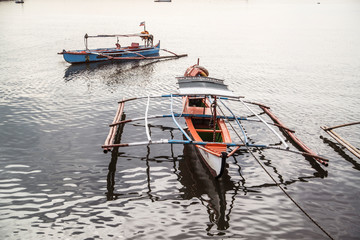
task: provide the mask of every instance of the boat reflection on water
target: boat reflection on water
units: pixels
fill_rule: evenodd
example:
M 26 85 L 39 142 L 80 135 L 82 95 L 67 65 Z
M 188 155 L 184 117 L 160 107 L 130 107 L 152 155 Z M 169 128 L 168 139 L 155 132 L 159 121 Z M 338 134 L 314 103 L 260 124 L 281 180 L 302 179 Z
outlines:
M 113 73 L 114 77 L 119 77 L 119 73 L 130 72 L 128 71 L 133 71 L 139 68 L 139 72 L 140 70 L 142 75 L 153 71 L 152 65 L 160 61 L 168 61 L 166 60 L 146 60 L 146 62 L 138 60 L 131 60 L 133 61 L 121 62 L 98 62 L 82 64 L 73 64 L 67 67 L 64 74 L 64 80 L 67 82 L 72 80 L 76 80 L 78 78 L 83 78 L 87 76 L 90 76 L 97 72 L 101 72 L 104 71 L 107 77 L 111 80 L 113 80 L 109 74 Z
M 216 225 L 217 230 L 225 230 L 229 228 L 230 215 L 236 195 L 242 190 L 246 193 L 246 189 L 243 185 L 243 182 L 233 182 L 228 174 L 226 169 L 221 178 L 214 178 L 199 158 L 193 145 L 184 145 L 182 156 L 174 156 L 173 146 L 170 144 L 172 156 L 166 161 L 174 161 L 173 170 L 182 186 L 179 190 L 181 199 L 188 200 L 195 198 L 199 199 L 206 208 L 209 215 L 209 222 L 206 230 L 209 231 Z M 116 167 L 119 157 L 130 157 L 125 153 L 119 153 L 117 146 L 112 151 L 107 178 L 107 191 L 106 195 L 108 201 L 116 200 L 127 193 L 118 193 L 114 192 L 116 182 L 115 178 L 116 172 Z M 157 200 L 156 194 L 151 188 L 152 181 L 150 168 L 151 162 L 155 160 L 150 158 L 151 147 L 147 147 L 147 156 L 142 159 L 146 161 L 147 191 L 148 197 L 153 201 Z M 115 142 L 120 143 L 123 128 L 119 128 Z M 162 128 L 162 130 L 169 131 L 173 138 L 173 128 Z M 232 196 L 227 200 L 226 196 Z M 177 200 L 179 196 L 174 196 Z
M 197 197 L 207 209 L 209 215 L 209 219 L 211 223 L 208 227 L 207 232 L 215 225 L 217 226 L 217 230 L 225 230 L 229 228 L 229 222 L 230 218 L 229 215 L 231 211 L 232 204 L 227 204 L 226 193 L 229 191 L 236 195 L 238 188 L 230 178 L 226 170 L 221 178 L 214 178 L 200 159 L 194 146 L 195 145 L 184 145 L 184 159 L 179 162 L 179 180 L 183 187 L 181 190 L 183 199 L 187 200 Z
M 335 143 L 330 139 L 326 137 L 320 136 L 324 143 L 328 145 L 344 159 L 350 163 L 353 164 L 353 168 L 360 171 L 360 164 L 351 156 L 346 152 L 344 147 L 340 146 L 340 144 Z
M 174 172 L 182 186 L 179 190 L 180 192 L 180 197 L 185 200 L 190 200 L 197 197 L 207 209 L 210 224 L 208 224 L 207 231 L 210 231 L 215 225 L 218 230 L 225 230 L 229 228 L 230 214 L 236 194 L 241 190 L 242 186 L 241 184 L 235 184 L 227 173 L 227 171 L 225 171 L 222 177 L 215 179 L 210 173 L 200 160 L 197 153 L 192 145 L 184 145 L 183 156 L 173 157 L 169 158 L 174 160 Z M 116 167 L 119 156 L 123 157 L 124 153 L 119 154 L 118 149 L 115 147 L 112 151 L 111 161 L 109 165 L 109 171 L 107 177 L 107 191 L 106 195 L 108 201 L 116 200 L 123 195 L 127 193 L 115 193 L 114 191 L 116 182 L 115 178 L 116 172 Z M 156 194 L 151 188 L 151 179 L 150 162 L 153 160 L 148 158 L 151 148 L 148 147 L 148 155 L 146 161 L 146 173 L 147 175 L 148 197 L 153 201 L 157 199 Z M 230 199 L 225 199 L 228 194 L 231 195 Z M 179 199 L 175 195 L 174 198 Z
M 112 150 L 111 155 L 111 160 L 109 164 L 108 170 L 107 181 L 107 188 L 108 192 L 106 193 L 107 199 L 108 201 L 112 200 L 116 200 L 119 194 L 115 194 L 114 191 L 115 183 L 115 179 L 116 167 L 119 154 L 119 148 L 117 147 Z M 124 129 L 124 125 L 120 125 L 117 131 L 115 139 L 115 143 L 120 143 L 121 141 L 122 134 Z M 125 120 L 127 114 L 123 114 L 121 118 L 121 120 Z
M 131 156 L 125 152 L 119 152 L 119 147 L 114 147 L 111 153 L 111 160 L 109 165 L 107 179 L 107 191 L 106 195 L 108 201 L 116 200 L 123 197 L 126 198 L 140 199 L 149 198 L 152 202 L 157 201 L 173 199 L 177 199 L 190 200 L 196 197 L 206 207 L 209 218 L 206 229 L 208 233 L 216 229 L 219 231 L 227 230 L 230 226 L 231 217 L 230 215 L 233 209 L 237 195 L 245 195 L 250 192 L 258 192 L 261 188 L 276 187 L 276 183 L 268 182 L 257 185 L 252 185 L 246 182 L 241 172 L 241 167 L 238 163 L 237 159 L 241 159 L 246 152 L 242 151 L 237 151 L 232 157 L 234 161 L 227 161 L 227 165 L 223 174 L 220 178 L 214 178 L 201 160 L 195 149 L 194 145 L 184 145 L 182 155 L 177 156 L 173 148 L 175 146 L 170 145 L 171 156 L 157 156 L 150 158 L 151 147 L 147 146 L 147 152 L 146 156 Z M 116 167 L 119 158 L 124 159 L 132 158 L 141 160 L 147 162 L 142 166 L 146 167 L 146 183 L 147 189 L 143 189 L 145 185 L 139 183 L 139 195 L 133 192 L 115 192 L 116 178 Z M 158 176 L 152 176 L 151 166 L 152 162 L 158 164 L 172 162 L 172 171 L 168 174 L 176 174 L 176 178 L 181 184 L 177 191 L 181 192 L 177 195 L 171 190 L 171 195 L 164 194 L 163 191 L 159 196 L 156 191 L 156 187 L 151 185 Z M 325 177 L 321 172 L 315 171 L 313 175 L 300 177 L 291 179 L 285 181 L 283 176 L 279 172 L 269 161 L 266 165 L 276 177 L 281 185 L 287 186 L 296 182 L 314 178 Z M 151 125 L 151 128 L 161 128 L 162 131 L 168 132 L 174 139 L 174 132 L 178 131 L 177 129 L 158 125 Z M 116 135 L 115 143 L 120 143 L 124 128 L 121 124 Z M 259 158 L 266 162 L 266 158 L 261 152 L 257 152 Z M 237 174 L 231 179 L 232 174 Z M 125 120 L 125 114 L 121 119 Z M 165 175 L 161 174 L 160 177 Z

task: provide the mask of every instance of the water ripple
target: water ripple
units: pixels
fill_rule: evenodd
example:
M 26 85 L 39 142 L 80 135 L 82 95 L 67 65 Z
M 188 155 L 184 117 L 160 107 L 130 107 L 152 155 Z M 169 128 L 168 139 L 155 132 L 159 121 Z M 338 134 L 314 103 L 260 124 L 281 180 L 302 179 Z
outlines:
M 0 46 L 0 77 L 0 233 L 3 239 L 224 239 L 325 239 L 324 235 L 282 193 L 266 174 L 248 151 L 240 151 L 227 161 L 227 169 L 222 179 L 214 180 L 194 154 L 194 149 L 181 146 L 148 146 L 124 149 L 104 155 L 100 147 L 104 140 L 120 98 L 173 93 L 177 88 L 175 76 L 181 76 L 187 67 L 196 63 L 198 56 L 201 64 L 207 67 L 212 77 L 224 79 L 232 90 L 252 101 L 264 103 L 311 148 L 331 160 L 326 172 L 321 172 L 316 164 L 300 155 L 272 150 L 256 150 L 252 152 L 285 190 L 336 239 L 354 239 L 358 238 L 359 161 L 322 131 L 319 126 L 359 121 L 359 58 L 358 3 L 317 4 L 296 0 L 288 4 L 238 1 L 217 2 L 204 0 L 192 3 L 190 9 L 187 1 L 160 5 L 152 1 L 143 1 L 137 8 L 137 14 L 146 17 L 147 26 L 164 47 L 180 53 L 187 52 L 189 57 L 171 61 L 68 65 L 58 53 L 62 49 L 79 49 L 83 47 L 82 38 L 85 30 L 92 34 L 136 31 L 138 18 L 130 11 L 124 11 L 119 16 L 118 9 L 132 9 L 134 2 L 106 0 L 100 7 L 97 1 L 87 2 L 86 14 L 79 15 L 77 11 L 83 7 L 83 1 L 27 1 L 23 6 L 10 1 L 0 1 Z M 181 134 L 173 123 L 162 119 L 151 122 L 151 134 L 154 139 L 165 138 L 181 139 Z M 252 122 L 244 123 L 245 129 L 251 141 L 259 143 L 278 140 L 268 136 L 269 132 Z M 144 121 L 125 126 L 122 142 L 144 141 Z M 126 119 L 144 115 L 146 100 L 125 103 Z M 358 126 L 336 130 L 339 134 L 355 145 L 359 147 Z M 169 99 L 151 102 L 149 113 L 154 114 L 169 113 Z M 230 104 L 238 116 L 252 115 L 244 108 Z M 94 39 L 94 46 L 102 44 Z M 181 111 L 181 106 L 174 111 Z

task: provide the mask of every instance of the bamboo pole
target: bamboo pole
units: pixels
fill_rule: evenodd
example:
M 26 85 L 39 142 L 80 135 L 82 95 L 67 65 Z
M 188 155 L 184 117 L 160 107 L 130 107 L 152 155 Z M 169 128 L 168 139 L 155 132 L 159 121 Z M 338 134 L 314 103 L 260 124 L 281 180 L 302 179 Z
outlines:
M 249 104 L 257 105 L 257 106 L 269 109 L 271 108 L 267 106 L 260 103 L 248 101 L 242 101 Z
M 148 119 L 148 112 L 150 101 L 150 96 L 148 96 L 148 98 L 146 108 L 144 120 L 145 120 L 145 128 L 148 141 L 151 142 L 151 137 L 149 132 Z
M 166 49 L 159 49 L 165 51 L 174 55 L 177 57 L 180 56 L 175 53 Z
M 360 122 L 352 122 L 354 123 L 349 123 L 335 126 L 331 127 L 328 127 L 324 126 L 323 130 L 327 131 L 328 130 L 333 130 L 333 129 L 342 127 L 349 126 L 353 125 L 360 124 Z
M 148 96 L 144 96 L 142 97 L 128 98 L 129 99 L 122 98 L 124 99 L 118 102 L 119 103 L 130 101 L 138 100 L 148 98 Z M 164 97 L 163 95 L 160 95 L 156 96 L 150 96 L 150 98 L 160 98 Z M 165 97 L 169 97 L 171 96 L 167 96 Z
M 320 127 L 326 132 L 340 144 L 350 151 L 353 154 L 358 158 L 360 158 L 360 150 L 359 150 L 344 139 L 333 131 L 330 129 L 334 129 L 333 128 L 329 128 L 325 126 Z M 345 126 L 350 126 L 347 124 L 345 124 Z M 341 127 L 341 125 L 340 125 L 336 127 Z M 355 124 L 350 124 L 353 125 Z
M 182 140 L 170 139 L 172 140 L 165 139 L 162 139 L 158 140 L 154 140 L 150 142 L 148 141 L 141 141 L 137 142 L 125 143 L 113 144 L 103 145 L 102 148 L 122 147 L 137 146 L 142 145 L 171 144 L 189 144 L 194 145 L 205 146 L 209 144 L 212 145 L 222 145 L 231 147 L 244 146 L 244 144 L 242 143 L 229 143 L 209 142 L 205 142 L 186 140 Z M 257 145 L 252 146 L 255 147 L 262 147 L 264 146 Z
M 189 141 L 193 141 L 192 140 L 189 136 L 180 125 L 176 120 L 175 117 L 173 110 L 173 98 L 171 93 L 171 102 L 170 107 L 172 118 L 174 122 L 178 128 Z
M 240 147 L 241 146 L 238 146 L 232 150 L 227 156 L 228 157 L 232 156 Z
M 115 136 L 116 134 L 117 126 L 114 126 L 110 127 L 109 133 L 105 141 L 104 145 L 111 145 L 114 141 Z M 114 118 L 113 123 L 118 122 L 119 122 L 123 113 L 124 107 L 124 102 L 120 103 L 119 103 L 117 111 Z M 111 147 L 107 148 L 104 148 L 104 152 L 111 151 Z
M 283 131 L 285 131 L 290 138 L 294 141 L 296 145 L 306 153 L 311 155 L 311 157 L 320 163 L 326 166 L 328 165 L 326 160 L 322 159 L 314 152 L 295 136 L 294 133 L 284 128 Z M 284 124 L 269 110 L 271 109 L 261 106 L 260 106 L 269 117 L 275 122 L 282 126 L 284 126 Z
M 244 137 L 244 140 L 245 144 L 248 144 L 248 140 L 244 130 L 240 122 L 239 121 L 239 120 L 228 106 L 224 104 L 224 102 L 220 100 L 220 101 L 225 108 L 229 111 L 237 123 L 241 130 Z M 220 110 L 222 111 L 221 108 Z
M 289 148 L 284 139 L 271 127 L 269 127 L 271 126 L 257 114 L 250 108 L 248 107 L 244 101 L 240 100 L 249 111 L 251 112 L 260 120 L 277 136 L 283 144 L 284 144 L 285 148 Z M 268 110 L 267 108 L 263 107 L 263 108 Z M 283 124 L 278 123 L 281 125 Z
M 113 60 L 148 60 L 163 59 L 167 59 L 178 58 L 185 57 L 188 55 L 186 54 L 180 54 L 182 55 L 172 56 L 161 56 L 147 57 L 143 56 L 145 57 L 112 57 Z
M 124 50 L 123 51 L 129 54 L 133 54 L 131 53 L 138 55 L 141 59 L 145 59 L 146 57 L 143 55 L 134 51 L 130 51 Z

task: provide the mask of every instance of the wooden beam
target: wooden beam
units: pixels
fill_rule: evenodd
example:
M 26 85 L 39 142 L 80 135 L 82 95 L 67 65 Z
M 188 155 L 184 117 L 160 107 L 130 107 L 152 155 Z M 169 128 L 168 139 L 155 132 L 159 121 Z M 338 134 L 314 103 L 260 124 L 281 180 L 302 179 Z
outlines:
M 328 165 L 327 161 L 320 157 L 308 147 L 299 139 L 296 137 L 294 133 L 288 130 L 287 129 L 283 123 L 271 112 L 269 108 L 267 108 L 264 106 L 260 106 L 263 110 L 273 121 L 281 126 L 285 127 L 286 128 L 281 129 L 287 133 L 287 134 L 300 149 L 304 151 L 304 154 L 310 156 L 317 161 L 322 164 L 326 166 Z
M 333 131 L 330 129 L 334 129 L 333 128 L 329 128 L 325 126 L 320 127 L 333 138 L 340 144 L 350 151 L 350 152 L 358 158 L 360 159 L 360 150 L 355 147 L 348 142 Z M 344 124 L 347 126 L 349 125 Z M 352 123 L 351 125 L 353 125 Z M 339 126 L 341 126 L 340 124 Z
M 326 130 L 331 130 L 337 128 L 348 126 L 359 124 L 360 124 L 360 122 L 352 122 L 354 123 L 349 123 L 335 126 L 331 127 L 325 127 L 327 126 L 320 127 L 324 129 L 322 130 L 328 131 Z
M 104 145 L 109 145 L 113 144 L 115 138 L 117 127 L 118 126 L 114 126 L 110 127 L 109 133 L 105 141 Z M 122 103 L 119 103 L 117 111 L 114 118 L 113 123 L 119 122 L 123 113 L 124 107 L 124 102 L 120 102 Z M 111 147 L 106 147 L 108 148 L 104 148 L 104 152 L 111 151 Z

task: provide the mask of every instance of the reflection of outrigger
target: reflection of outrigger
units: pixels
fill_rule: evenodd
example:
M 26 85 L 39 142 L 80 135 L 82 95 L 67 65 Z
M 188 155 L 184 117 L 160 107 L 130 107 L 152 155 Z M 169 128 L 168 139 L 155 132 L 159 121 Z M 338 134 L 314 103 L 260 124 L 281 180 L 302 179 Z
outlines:
M 179 92 L 175 94 L 156 96 L 141 97 L 123 100 L 119 102 L 119 107 L 113 122 L 110 126 L 110 131 L 103 147 L 105 153 L 115 147 L 135 146 L 153 144 L 190 144 L 195 145 L 198 152 L 206 166 L 214 177 L 220 177 L 224 171 L 226 159 L 241 148 L 249 149 L 254 148 L 273 148 L 302 154 L 305 156 L 310 157 L 327 166 L 327 160 L 315 154 L 297 138 L 292 131 L 285 127 L 267 107 L 263 105 L 245 101 L 241 97 L 229 90 L 222 80 L 208 77 L 208 71 L 197 64 L 187 70 L 184 77 L 178 77 Z M 182 132 L 184 139 L 169 139 L 153 140 L 150 135 L 148 120 L 156 118 L 172 118 L 178 129 Z M 118 126 L 134 121 L 145 121 L 145 128 L 147 141 L 128 143 L 114 143 L 114 140 Z M 257 122 L 263 123 L 280 140 L 280 144 L 284 147 L 275 147 L 270 144 L 260 144 L 250 140 L 243 126 L 242 121 Z M 145 117 L 138 118 L 127 120 L 121 120 L 123 113 L 125 103 L 129 101 L 139 100 L 140 99 L 147 99 Z M 148 116 L 149 105 L 151 98 L 165 98 L 170 99 L 170 114 L 162 115 Z M 255 118 L 238 116 L 232 111 L 228 105 L 235 102 L 242 104 Z M 301 151 L 294 150 L 290 150 L 286 142 L 274 128 L 269 125 L 277 125 L 283 132 L 289 136 Z M 259 106 L 275 123 L 268 123 L 248 106 L 251 104 Z M 182 98 L 182 113 L 175 113 L 173 103 L 175 98 Z M 241 141 L 235 142 L 231 139 L 229 125 L 233 131 Z M 183 129 L 177 119 L 184 118 L 187 127 L 187 131 Z M 236 122 L 235 126 L 230 122 Z
M 165 59 L 178 58 L 183 57 L 188 55 L 186 54 L 181 54 L 179 55 L 165 49 L 160 49 L 160 40 L 155 46 L 153 43 L 154 39 L 153 35 L 144 29 L 144 31 L 139 34 L 126 34 L 104 35 L 97 35 L 91 36 L 86 33 L 84 37 L 85 49 L 83 50 L 70 50 L 68 51 L 64 50 L 58 54 L 62 54 L 65 60 L 66 61 L 72 64 L 78 63 L 95 62 L 113 60 L 119 61 L 136 60 L 144 60 Z M 88 38 L 107 38 L 109 37 L 114 37 L 118 40 L 115 42 L 116 47 L 108 48 L 88 49 Z M 119 38 L 129 38 L 132 37 L 140 37 L 145 44 L 141 45 L 137 42 L 132 42 L 130 46 L 121 46 L 119 42 Z M 170 54 L 165 56 L 159 56 L 159 51 L 162 50 Z

